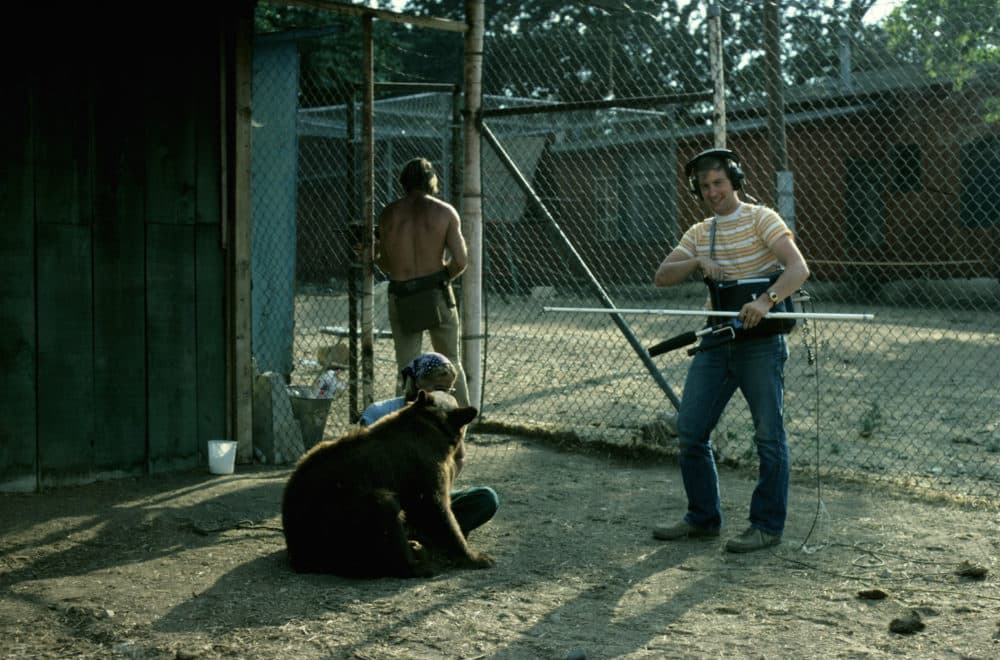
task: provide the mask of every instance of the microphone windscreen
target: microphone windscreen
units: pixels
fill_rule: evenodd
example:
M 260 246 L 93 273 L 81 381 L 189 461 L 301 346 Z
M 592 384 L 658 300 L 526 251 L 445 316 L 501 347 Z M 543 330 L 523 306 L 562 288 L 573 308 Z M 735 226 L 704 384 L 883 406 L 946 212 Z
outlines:
M 648 354 L 653 357 L 693 343 L 698 340 L 695 331 L 689 331 L 658 343 L 648 349 Z

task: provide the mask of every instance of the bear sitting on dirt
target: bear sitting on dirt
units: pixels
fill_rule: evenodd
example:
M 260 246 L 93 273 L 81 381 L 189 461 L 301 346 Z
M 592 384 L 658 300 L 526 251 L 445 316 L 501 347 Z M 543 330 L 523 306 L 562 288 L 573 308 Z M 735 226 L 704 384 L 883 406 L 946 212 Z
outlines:
M 438 569 L 440 560 L 465 568 L 487 568 L 494 565 L 493 557 L 470 549 L 451 510 L 449 493 L 456 473 L 456 459 L 463 451 L 464 428 L 479 412 L 473 407 L 459 407 L 453 396 L 442 392 L 420 392 L 415 401 L 363 430 L 317 444 L 299 460 L 285 488 L 282 509 L 283 527 L 290 564 L 296 572 L 331 573 L 347 577 L 430 576 Z

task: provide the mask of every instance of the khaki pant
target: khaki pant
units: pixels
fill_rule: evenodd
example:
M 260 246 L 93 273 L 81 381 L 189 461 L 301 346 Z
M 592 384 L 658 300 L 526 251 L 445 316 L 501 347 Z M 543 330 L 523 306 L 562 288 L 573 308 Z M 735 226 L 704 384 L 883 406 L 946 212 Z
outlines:
M 465 373 L 458 355 L 459 337 L 459 319 L 456 307 L 451 307 L 447 318 L 439 325 L 426 331 L 430 337 L 432 349 L 448 358 L 456 368 L 455 397 L 460 405 L 466 406 L 470 403 Z M 407 333 L 401 332 L 396 301 L 398 297 L 391 293 L 388 296 L 388 312 L 390 325 L 392 330 L 397 368 L 397 395 L 402 395 L 399 372 L 415 358 L 423 352 L 423 337 L 424 331 Z

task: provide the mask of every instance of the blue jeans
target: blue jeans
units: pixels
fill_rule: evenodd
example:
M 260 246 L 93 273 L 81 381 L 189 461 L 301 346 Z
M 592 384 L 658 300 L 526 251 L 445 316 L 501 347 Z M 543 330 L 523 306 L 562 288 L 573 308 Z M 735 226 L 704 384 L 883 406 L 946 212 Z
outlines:
M 688 500 L 688 510 L 684 519 L 690 525 L 708 529 L 718 529 L 723 526 L 717 469 L 712 450 L 710 435 L 735 391 L 739 388 L 748 404 L 755 430 L 754 439 L 759 460 L 759 477 L 751 500 L 749 518 L 751 526 L 772 535 L 782 535 L 786 518 L 789 481 L 789 454 L 783 420 L 784 366 L 789 355 L 784 334 L 733 341 L 695 355 L 688 372 L 677 421 L 682 477 Z
M 460 527 L 462 534 L 467 538 L 470 532 L 492 519 L 499 507 L 499 497 L 493 489 L 488 487 L 472 487 L 450 492 L 451 509 Z

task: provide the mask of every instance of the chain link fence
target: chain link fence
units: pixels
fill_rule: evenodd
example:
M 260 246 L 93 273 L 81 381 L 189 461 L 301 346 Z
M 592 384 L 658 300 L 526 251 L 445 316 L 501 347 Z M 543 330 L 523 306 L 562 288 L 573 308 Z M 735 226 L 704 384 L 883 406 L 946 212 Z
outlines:
M 779 13 L 781 87 L 775 92 L 764 5 L 721 6 L 719 19 L 725 80 L 727 146 L 740 154 L 747 179 L 743 192 L 783 213 L 812 270 L 804 312 L 872 312 L 874 322 L 806 320 L 790 336 L 785 405 L 794 476 L 835 475 L 969 499 L 996 497 L 1000 489 L 1000 182 L 1000 124 L 995 117 L 999 92 L 995 4 L 984 0 L 949 18 L 934 40 L 921 33 L 928 21 L 903 1 L 898 12 L 874 21 L 879 2 L 831 3 Z M 709 4 L 568 2 L 536 14 L 544 2 L 517 12 L 487 3 L 483 114 L 484 354 L 481 426 L 670 454 L 676 451 L 670 423 L 690 359 L 682 349 L 651 359 L 642 348 L 703 325 L 699 317 L 545 311 L 549 308 L 698 309 L 707 295 L 700 281 L 660 290 L 652 286 L 653 272 L 686 228 L 706 214 L 682 181 L 683 162 L 715 140 Z M 363 404 L 348 386 L 356 373 L 346 347 L 357 294 L 361 172 L 358 164 L 360 41 L 345 54 L 345 35 L 358 35 L 357 18 L 326 15 L 319 35 L 311 22 L 261 39 L 282 42 L 289 62 L 297 62 L 297 95 L 283 89 L 288 76 L 256 50 L 254 90 L 254 350 L 259 370 L 281 372 L 292 384 L 310 384 L 331 365 L 343 381 L 326 421 L 327 436 L 344 431 Z M 432 159 L 444 181 L 442 196 L 458 206 L 460 149 L 456 132 L 462 35 L 376 24 L 375 134 L 376 211 L 398 194 L 394 179 L 402 163 L 418 154 Z M 712 439 L 721 462 L 755 466 L 751 420 L 741 397 L 734 397 Z M 375 284 L 375 399 L 394 395 L 395 369 L 381 283 Z M 285 99 L 283 122 L 261 116 L 276 95 Z M 317 52 L 342 54 L 334 68 L 314 67 Z M 964 33 L 986 35 L 970 47 Z
M 361 383 L 358 337 L 362 331 L 360 242 L 363 234 L 363 114 L 362 33 L 359 17 L 261 3 L 258 8 L 253 87 L 253 352 L 258 375 L 255 387 L 255 444 L 258 461 L 282 461 L 297 447 L 307 448 L 324 437 L 336 437 L 352 428 L 365 403 Z M 392 50 L 376 56 L 375 110 L 372 120 L 375 134 L 374 204 L 377 211 L 400 194 L 396 181 L 403 164 L 418 155 L 431 159 L 440 175 L 441 196 L 455 204 L 461 158 L 461 76 L 400 76 L 397 66 L 422 59 L 399 33 L 400 27 L 374 21 L 374 40 Z M 386 304 L 387 280 L 377 275 L 373 291 L 374 365 L 372 401 L 396 396 L 396 369 Z M 463 34 L 432 32 L 437 44 L 461 54 Z M 283 380 L 291 406 L 284 405 L 275 393 L 277 379 Z

